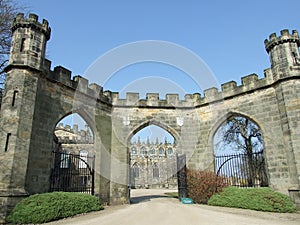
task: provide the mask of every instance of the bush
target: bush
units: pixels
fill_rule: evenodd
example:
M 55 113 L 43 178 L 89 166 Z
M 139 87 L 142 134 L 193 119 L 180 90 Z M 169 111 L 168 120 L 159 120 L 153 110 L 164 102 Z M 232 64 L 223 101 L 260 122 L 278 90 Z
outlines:
M 191 169 L 187 170 L 187 176 L 188 194 L 190 198 L 192 198 L 195 203 L 199 203 L 206 204 L 211 196 L 216 193 L 221 192 L 222 188 L 228 186 L 225 179 L 223 177 L 217 176 L 214 172 L 208 171 L 189 170 Z
M 7 218 L 7 222 L 11 223 L 22 224 L 32 224 L 43 223 L 80 214 L 92 211 L 97 211 L 103 209 L 97 197 L 82 193 L 55 192 L 50 193 L 40 194 L 33 195 L 20 201 L 13 210 L 11 214 Z
M 289 197 L 281 193 L 276 192 L 269 188 L 245 188 L 231 187 L 227 187 L 221 192 L 212 196 L 208 202 L 209 205 L 240 208 L 247 209 L 251 209 L 260 211 L 279 212 L 283 213 L 284 212 L 293 212 L 296 210 L 294 205 L 289 198 Z

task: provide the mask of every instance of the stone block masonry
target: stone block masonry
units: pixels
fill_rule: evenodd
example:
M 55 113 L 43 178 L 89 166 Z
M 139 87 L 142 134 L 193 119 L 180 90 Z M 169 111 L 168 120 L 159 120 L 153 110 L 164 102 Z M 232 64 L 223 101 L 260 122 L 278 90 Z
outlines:
M 20 13 L 13 22 L 12 30 L 13 40 L 7 73 L 6 88 L 2 100 L 0 116 L 0 216 L 3 221 L 17 201 L 31 194 L 48 192 L 50 185 L 49 180 L 51 169 L 51 152 L 53 148 L 53 133 L 58 122 L 67 115 L 78 113 L 88 124 L 94 135 L 95 167 L 96 175 L 95 193 L 101 200 L 110 204 L 123 204 L 129 202 L 129 145 L 131 137 L 142 128 L 152 124 L 159 126 L 169 132 L 175 139 L 177 152 L 188 154 L 188 167 L 213 170 L 213 136 L 222 123 L 232 115 L 244 116 L 255 122 L 263 132 L 264 148 L 270 187 L 284 193 L 292 189 L 293 197 L 298 196 L 295 191 L 299 190 L 300 174 L 300 59 L 299 49 L 300 41 L 297 31 L 282 30 L 280 35 L 272 34 L 265 42 L 266 50 L 270 57 L 271 68 L 265 70 L 264 78 L 259 79 L 255 73 L 242 78 L 240 86 L 234 80 L 221 85 L 221 91 L 216 86 L 204 91 L 204 97 L 197 93 L 187 94 L 182 101 L 176 94 L 168 94 L 162 100 L 157 93 L 148 93 L 146 99 L 140 99 L 139 93 L 128 93 L 125 99 L 119 98 L 119 94 L 104 89 L 98 84 L 89 84 L 88 80 L 80 76 L 72 77 L 72 71 L 59 66 L 51 70 L 51 62 L 45 58 L 46 45 L 51 33 L 48 21 L 39 22 L 37 16 L 32 14 L 27 18 Z

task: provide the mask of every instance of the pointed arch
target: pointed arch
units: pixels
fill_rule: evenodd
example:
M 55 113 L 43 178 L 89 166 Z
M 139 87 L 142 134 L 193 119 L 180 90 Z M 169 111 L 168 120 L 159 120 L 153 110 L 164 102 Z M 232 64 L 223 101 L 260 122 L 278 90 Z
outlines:
M 67 117 L 72 115 L 73 114 L 77 114 L 84 120 L 91 130 L 93 134 L 94 139 L 97 132 L 95 132 L 96 130 L 94 119 L 85 109 L 80 108 L 80 109 L 73 110 L 66 113 L 60 117 L 55 122 L 52 127 L 53 132 L 54 132 L 56 127 L 57 127 L 58 123 Z
M 94 123 L 90 124 L 87 120 L 89 119 L 88 114 L 85 114 L 79 111 L 77 112 L 70 112 L 66 114 L 57 121 L 54 128 L 53 133 L 53 138 L 55 143 L 52 150 L 57 151 L 62 150 L 67 146 L 63 144 L 72 144 L 73 153 L 79 154 L 81 148 L 83 148 L 82 144 L 89 144 L 89 148 L 90 154 L 94 155 L 94 150 L 91 150 L 95 142 L 95 133 L 93 129 Z M 70 117 L 70 122 L 67 118 Z M 80 126 L 85 126 L 83 127 Z
M 249 119 L 258 126 L 258 127 L 261 131 L 263 137 L 264 131 L 264 130 L 260 123 L 252 116 L 251 116 L 248 114 L 236 111 L 230 111 L 224 115 L 217 120 L 213 125 L 210 131 L 207 145 L 209 148 L 211 153 L 213 154 L 214 150 L 213 152 L 214 144 L 213 145 L 214 140 L 214 137 L 216 133 L 222 125 L 223 124 L 230 118 L 235 116 L 240 117 L 248 118 Z
M 131 138 L 138 132 L 144 128 L 149 127 L 147 126 L 153 125 L 157 126 L 163 129 L 169 133 L 174 139 L 175 144 L 176 143 L 180 140 L 180 136 L 174 129 L 167 125 L 159 121 L 155 120 L 151 119 L 153 120 L 148 120 L 134 127 L 130 132 L 127 137 L 127 143 L 130 143 Z
M 266 162 L 264 152 L 263 132 L 258 122 L 248 115 L 236 112 L 229 112 L 214 124 L 209 136 L 209 143 L 211 147 L 211 152 L 214 156 L 215 174 L 224 176 L 227 180 L 229 184 L 233 185 L 250 187 L 259 186 L 268 186 L 268 177 L 266 167 Z

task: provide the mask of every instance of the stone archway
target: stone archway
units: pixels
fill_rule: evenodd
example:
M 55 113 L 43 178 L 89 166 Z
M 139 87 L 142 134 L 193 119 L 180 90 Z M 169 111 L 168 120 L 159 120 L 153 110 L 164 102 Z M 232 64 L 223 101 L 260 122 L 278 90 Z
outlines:
M 134 131 L 135 135 L 128 141 L 128 148 L 130 157 L 129 161 L 130 173 L 130 187 L 134 189 L 143 188 L 155 189 L 158 188 L 177 189 L 177 179 L 176 156 L 177 154 L 176 141 L 172 135 L 168 131 L 157 125 L 152 125 L 156 123 L 146 123 L 141 125 L 138 131 Z M 147 139 L 144 135 L 141 139 L 136 137 L 148 128 L 150 133 L 150 136 L 148 132 Z M 136 176 L 134 165 L 139 165 L 139 176 Z M 131 140 L 135 137 L 135 142 Z M 151 133 L 151 132 L 158 132 L 156 133 Z M 160 137 L 159 135 L 165 135 Z M 168 136 L 168 138 L 164 137 Z
M 228 183 L 234 186 L 251 187 L 255 187 L 268 186 L 268 177 L 266 163 L 266 158 L 264 150 L 264 142 L 262 130 L 256 122 L 243 114 L 230 112 L 223 118 L 218 123 L 217 129 L 213 131 L 214 135 L 213 141 L 214 151 L 213 149 L 215 170 L 217 176 L 222 176 L 226 179 Z

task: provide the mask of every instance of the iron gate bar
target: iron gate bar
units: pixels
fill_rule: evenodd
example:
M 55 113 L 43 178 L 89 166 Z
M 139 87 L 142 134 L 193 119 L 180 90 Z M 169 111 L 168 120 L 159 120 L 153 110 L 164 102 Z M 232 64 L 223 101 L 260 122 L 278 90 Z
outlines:
M 178 189 L 178 197 L 179 201 L 181 201 L 183 197 L 184 198 L 188 197 L 187 180 L 187 175 L 186 160 L 186 156 L 187 155 L 183 154 L 182 155 L 176 154 L 177 162 L 177 171 Z
M 215 161 L 216 175 L 219 176 L 221 175 L 227 178 L 228 182 L 232 185 L 239 186 L 245 186 L 249 187 L 258 186 L 268 186 L 268 181 L 265 164 L 265 160 L 264 156 L 263 151 L 259 151 L 261 152 L 256 152 L 249 155 L 245 153 L 226 155 L 215 156 Z
M 52 166 L 50 180 L 50 192 L 56 191 L 75 192 L 79 192 L 88 193 L 94 195 L 94 189 L 95 185 L 94 176 L 94 170 L 95 156 L 91 157 L 85 157 L 86 161 L 79 155 L 70 153 L 58 152 L 52 151 Z

